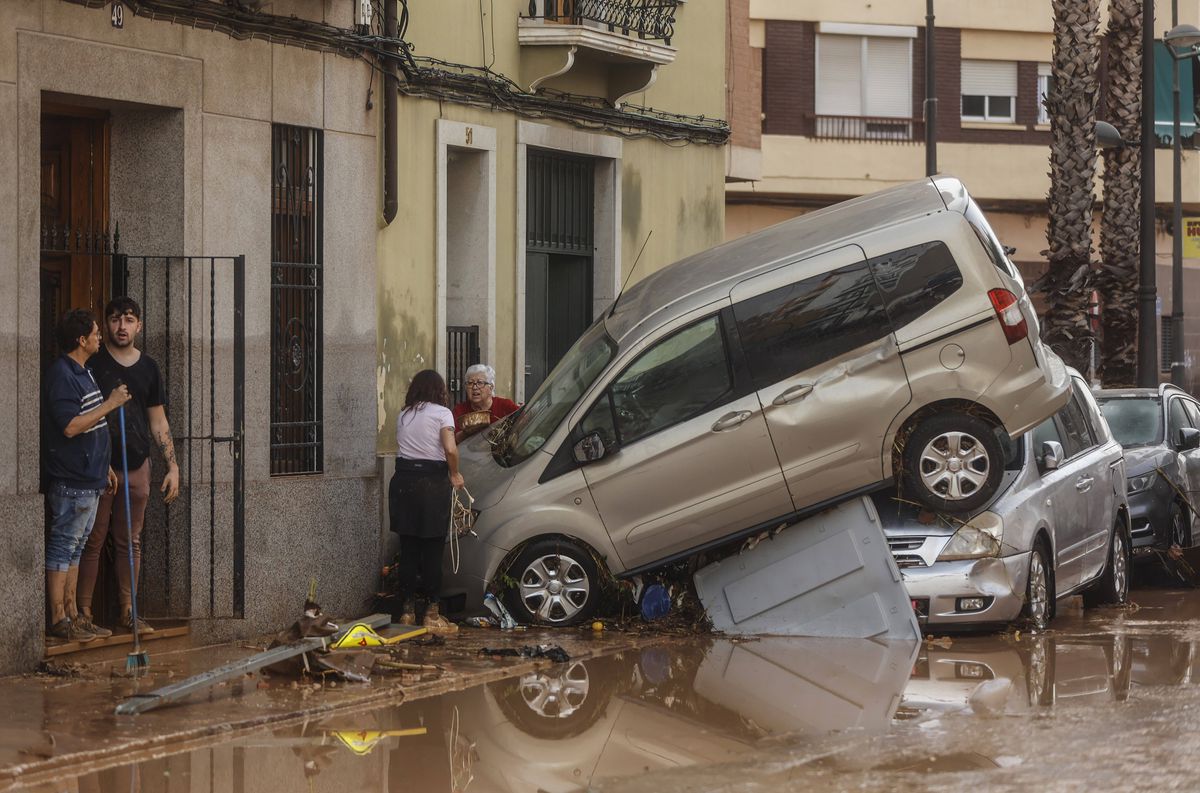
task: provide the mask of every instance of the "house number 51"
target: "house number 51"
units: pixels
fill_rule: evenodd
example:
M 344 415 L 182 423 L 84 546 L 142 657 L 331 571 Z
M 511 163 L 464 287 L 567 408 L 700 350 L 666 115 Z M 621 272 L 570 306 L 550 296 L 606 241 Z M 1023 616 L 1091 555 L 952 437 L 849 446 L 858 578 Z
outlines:
M 124 8 L 123 3 L 119 0 L 113 0 L 112 4 L 111 19 L 111 23 L 114 28 L 123 28 L 124 22 Z

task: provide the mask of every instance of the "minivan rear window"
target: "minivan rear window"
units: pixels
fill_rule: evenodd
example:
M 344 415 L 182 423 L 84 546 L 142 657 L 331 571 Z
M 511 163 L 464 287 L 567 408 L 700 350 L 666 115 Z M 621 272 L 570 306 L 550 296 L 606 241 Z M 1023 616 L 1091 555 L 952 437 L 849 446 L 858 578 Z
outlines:
M 934 241 L 892 252 L 869 260 L 885 302 L 887 313 L 894 328 L 899 328 L 914 321 L 960 289 L 963 284 L 962 275 L 948 247 L 942 241 Z
M 1010 277 L 1019 281 L 1020 277 L 1008 258 L 994 232 L 976 203 L 972 200 L 966 209 L 965 216 L 985 252 L 996 268 L 1000 270 Z
M 733 306 L 738 331 L 756 391 L 887 336 L 891 330 L 880 293 L 869 268 L 865 262 L 833 270 L 744 300 Z

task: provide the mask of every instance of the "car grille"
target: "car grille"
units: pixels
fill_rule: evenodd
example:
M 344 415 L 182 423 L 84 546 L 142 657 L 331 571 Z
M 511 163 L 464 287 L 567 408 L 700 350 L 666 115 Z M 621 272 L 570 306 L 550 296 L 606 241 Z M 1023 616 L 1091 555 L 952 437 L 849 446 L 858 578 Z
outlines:
M 888 537 L 888 544 L 898 567 L 908 567 L 925 566 L 925 561 L 916 553 L 925 544 L 925 537 L 904 536 L 906 537 Z

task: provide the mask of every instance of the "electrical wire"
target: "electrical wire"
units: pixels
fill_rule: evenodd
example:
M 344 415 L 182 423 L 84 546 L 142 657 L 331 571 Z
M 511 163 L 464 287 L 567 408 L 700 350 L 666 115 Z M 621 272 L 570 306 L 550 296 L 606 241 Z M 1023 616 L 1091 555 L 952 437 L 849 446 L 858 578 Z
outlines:
M 386 65 L 399 68 L 402 78 L 398 90 L 406 95 L 493 109 L 503 109 L 525 117 L 556 119 L 584 129 L 605 131 L 628 138 L 649 137 L 682 145 L 694 143 L 721 145 L 727 141 L 730 129 L 725 120 L 673 113 L 628 103 L 618 110 L 596 98 L 549 90 L 529 94 L 511 79 L 490 69 L 495 60 L 494 13 L 493 22 L 492 61 L 481 68 L 413 55 L 413 45 L 404 39 L 410 18 L 406 0 L 401 0 L 397 37 L 387 37 L 381 29 L 382 1 L 372 0 L 372 23 L 367 34 L 301 18 L 240 10 L 211 0 L 125 0 L 132 15 L 223 33 L 239 40 L 262 40 L 363 59 L 381 73 Z M 111 0 L 63 0 L 95 10 L 107 6 Z

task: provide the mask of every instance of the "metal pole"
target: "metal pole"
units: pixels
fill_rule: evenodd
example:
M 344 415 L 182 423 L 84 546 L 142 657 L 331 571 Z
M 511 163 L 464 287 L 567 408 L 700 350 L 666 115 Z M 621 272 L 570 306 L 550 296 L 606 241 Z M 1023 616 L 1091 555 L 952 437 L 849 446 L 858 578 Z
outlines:
M 1184 324 L 1182 241 L 1183 233 L 1181 185 L 1181 113 L 1180 60 L 1172 57 L 1173 146 L 1172 151 L 1173 184 L 1172 207 L 1173 230 L 1172 239 L 1172 295 L 1171 328 L 1172 347 L 1171 382 L 1181 388 L 1185 387 L 1185 367 L 1182 359 Z M 1178 0 L 1172 0 L 1172 27 L 1178 26 Z M 1168 45 L 1174 57 L 1174 48 Z
M 1138 297 L 1138 335 L 1137 380 L 1140 387 L 1157 387 L 1159 381 L 1157 347 L 1155 228 L 1154 159 L 1155 149 L 1154 98 L 1154 0 L 1143 0 L 1142 116 L 1141 133 L 1141 211 L 1139 284 Z
M 926 176 L 931 176 L 937 173 L 937 149 L 936 134 L 937 98 L 935 92 L 935 31 L 934 0 L 926 0 L 925 53 L 924 71 L 925 83 L 924 117 L 925 131 Z

